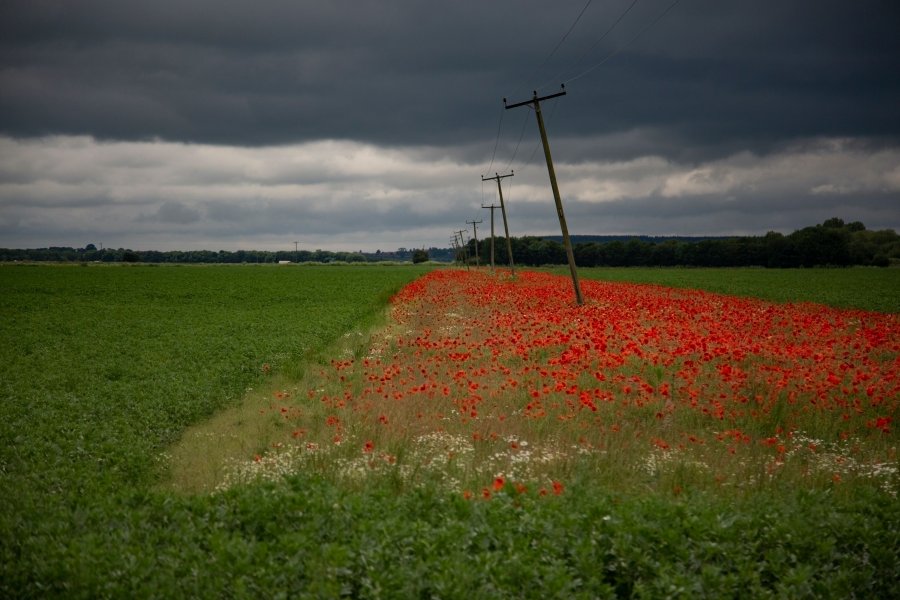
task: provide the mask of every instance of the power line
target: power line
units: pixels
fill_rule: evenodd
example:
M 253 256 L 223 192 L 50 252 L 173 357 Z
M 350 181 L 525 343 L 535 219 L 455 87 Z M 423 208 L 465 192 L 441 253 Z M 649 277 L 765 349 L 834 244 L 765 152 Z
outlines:
M 488 208 L 491 212 L 491 218 L 490 222 L 491 232 L 490 255 L 490 264 L 491 272 L 493 272 L 495 267 L 495 247 L 494 218 L 494 213 L 495 209 L 501 207 L 492 203 L 486 206 L 482 201 L 482 208 Z M 482 177 L 482 187 L 484 180 Z
M 619 16 L 612 25 L 609 26 L 598 39 L 573 62 L 571 67 L 564 69 L 551 79 L 549 79 L 538 87 L 539 90 L 553 83 L 558 82 L 566 71 L 577 68 L 578 64 L 595 48 L 600 44 L 603 40 L 625 17 L 639 0 L 633 0 L 623 12 Z
M 680 0 L 673 0 L 666 9 L 624 44 L 606 56 L 600 61 L 564 80 L 563 85 L 581 78 L 607 62 L 630 46 L 648 30 L 655 25 L 663 18 L 677 5 Z M 591 46 L 575 61 L 569 71 L 577 69 L 579 64 L 618 26 L 637 4 L 638 0 L 632 0 L 628 6 Z M 567 39 L 591 4 L 592 0 L 587 1 L 566 32 L 544 60 L 529 74 L 529 79 L 547 64 Z M 505 111 L 501 111 L 494 148 L 487 172 L 489 173 L 495 161 L 502 129 L 503 115 Z M 527 116 L 523 121 L 519 137 L 511 157 L 507 165 L 507 170 L 512 165 L 518 154 L 527 123 Z M 540 144 L 536 144 L 528 159 L 522 166 L 526 166 L 532 162 Z M 556 103 L 553 103 L 547 121 L 551 121 L 555 112 Z M 551 83 L 549 81 L 536 89 L 540 89 Z M 567 71 L 563 69 L 560 73 L 559 78 Z M 484 188 L 482 183 L 482 200 L 484 193 Z M 553 95 L 545 98 L 556 97 Z M 538 96 L 535 90 L 535 98 Z M 498 178 L 498 187 L 500 182 Z
M 657 23 L 677 5 L 680 0 L 674 0 L 670 5 L 651 22 L 642 29 L 626 43 L 608 55 L 599 62 L 595 64 L 578 74 L 564 81 L 566 83 L 579 79 L 604 64 L 627 48 L 652 27 Z
M 529 80 L 545 66 L 560 48 L 575 28 L 591 4 L 593 0 L 588 0 L 578 14 L 568 29 L 546 58 L 537 66 L 534 68 L 527 78 Z M 527 116 L 523 121 L 519 137 L 511 157 L 506 168 L 509 169 L 516 157 L 522 140 L 524 136 L 525 128 L 527 124 Z M 502 112 L 499 125 L 493 153 L 487 172 L 490 172 L 494 162 L 501 132 L 500 128 L 502 124 Z M 534 155 L 534 151 L 531 157 L 528 162 L 530 162 Z M 546 84 L 538 88 L 544 87 Z
M 523 123 L 517 143 L 512 156 L 509 161 L 505 170 L 509 170 L 515 159 L 521 143 L 523 139 L 528 120 L 527 114 L 523 119 Z M 537 150 L 541 143 L 537 141 L 527 161 L 521 164 L 522 167 L 529 165 L 533 160 Z M 549 115 L 547 119 L 548 123 L 552 122 L 553 117 L 557 103 L 553 102 L 551 107 Z
M 466 221 L 467 224 L 472 224 L 473 226 L 474 239 L 475 243 L 474 248 L 475 248 L 476 268 L 480 267 L 479 252 L 478 240 L 477 235 L 477 225 L 484 221 L 480 219 L 478 220 Z
M 574 63 L 572 69 L 577 68 L 577 65 L 581 63 L 585 58 L 591 52 L 612 32 L 632 9 L 637 4 L 638 0 L 633 0 L 623 12 L 619 16 L 593 44 L 579 56 Z
M 531 164 L 534 158 L 539 147 L 541 147 L 541 143 L 539 139 L 538 141 L 536 141 L 533 149 L 527 161 L 520 166 L 520 170 L 526 166 Z M 548 124 L 552 122 L 555 111 L 557 104 L 556 102 L 553 102 L 550 109 L 550 112 L 546 120 Z
M 525 130 L 527 123 L 527 114 L 523 119 L 522 127 L 520 133 L 516 146 L 512 155 L 505 169 L 508 170 L 514 161 L 521 143 L 524 136 Z
M 482 174 L 482 181 L 495 180 L 497 183 L 500 200 L 501 213 L 503 218 L 507 249 L 508 256 L 511 274 L 515 277 L 515 270 L 511 243 L 509 233 L 508 223 L 501 182 L 502 179 L 514 176 L 513 172 L 501 176 L 496 172 L 494 177 L 485 178 Z
M 489 172 L 493 164 L 496 154 L 499 143 L 502 125 L 504 110 L 501 110 L 498 124 L 497 131 L 494 148 L 489 166 L 487 170 Z
M 557 98 L 566 95 L 565 87 L 562 85 L 562 91 L 538 98 L 536 90 L 532 99 L 508 105 L 505 98 L 504 103 L 506 109 L 512 109 L 517 107 L 528 106 L 532 108 L 536 117 L 547 165 L 549 177 L 560 224 L 564 244 L 570 269 L 576 301 L 579 306 L 584 304 L 572 247 L 556 177 L 544 121 L 540 105 L 541 101 Z
M 547 57 L 536 67 L 532 71 L 526 79 L 529 80 L 543 67 L 547 64 L 571 33 L 592 2 L 594 0 L 588 0 L 577 16 L 574 21 L 566 32 Z

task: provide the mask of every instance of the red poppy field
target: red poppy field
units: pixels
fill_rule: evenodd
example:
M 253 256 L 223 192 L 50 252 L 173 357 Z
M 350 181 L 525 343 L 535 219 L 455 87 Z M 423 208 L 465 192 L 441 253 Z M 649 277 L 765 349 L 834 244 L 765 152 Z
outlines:
M 474 501 L 498 495 L 560 496 L 585 477 L 614 489 L 679 494 L 688 489 L 750 490 L 775 485 L 822 487 L 871 486 L 895 497 L 899 487 L 896 434 L 900 391 L 900 321 L 896 315 L 830 308 L 811 304 L 786 304 L 650 285 L 582 281 L 586 304 L 576 307 L 569 279 L 544 273 L 492 274 L 486 271 L 436 270 L 406 286 L 392 300 L 389 324 L 366 343 L 308 374 L 301 384 L 273 392 L 258 410 L 278 426 L 266 449 L 229 464 L 218 487 L 259 478 L 276 478 L 293 470 L 316 471 L 346 483 L 363 485 L 371 477 L 387 478 L 403 488 L 429 481 Z

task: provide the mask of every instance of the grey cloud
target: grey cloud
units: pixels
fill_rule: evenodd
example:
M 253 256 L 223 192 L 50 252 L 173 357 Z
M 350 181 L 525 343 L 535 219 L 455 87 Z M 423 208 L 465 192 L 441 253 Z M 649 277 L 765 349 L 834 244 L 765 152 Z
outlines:
M 272 2 L 264 4 L 231 0 L 191 3 L 159 1 L 131 3 L 96 1 L 74 3 L 6 2 L 0 10 L 2 40 L 0 131 L 14 135 L 66 133 L 117 139 L 151 138 L 244 145 L 283 143 L 326 138 L 356 139 L 385 145 L 483 143 L 482 155 L 489 152 L 502 96 L 528 95 L 534 86 L 576 75 L 626 43 L 669 4 L 658 0 L 640 3 L 607 40 L 578 60 L 627 4 L 626 0 L 592 6 L 567 41 L 546 65 L 542 63 L 583 3 L 548 6 L 542 2 L 443 3 L 439 6 L 417 2 Z M 900 44 L 894 31 L 900 12 L 894 3 L 872 0 L 849 4 L 806 1 L 738 4 L 696 0 L 679 4 L 663 20 L 604 66 L 574 81 L 555 124 L 557 135 L 616 135 L 635 130 L 659 131 L 664 153 L 686 148 L 733 152 L 738 145 L 766 150 L 786 137 L 817 135 L 900 136 L 900 84 L 890 75 L 900 70 Z
M 175 201 L 166 201 L 161 205 L 156 213 L 155 218 L 162 223 L 184 225 L 196 223 L 202 218 L 200 212 L 194 209 L 187 207 L 183 203 Z
M 501 99 L 520 100 L 554 91 L 567 79 L 567 96 L 543 104 L 564 198 L 580 233 L 712 233 L 795 229 L 835 215 L 879 227 L 897 227 L 900 162 L 900 35 L 900 4 L 883 0 L 840 2 L 763 0 L 751 3 L 684 0 L 629 46 L 628 42 L 669 5 L 669 0 L 642 0 L 610 36 L 591 47 L 632 0 L 594 2 L 558 52 L 545 60 L 585 2 L 520 1 L 425 3 L 414 0 L 274 0 L 262 4 L 245 0 L 79 1 L 7 0 L 0 7 L 0 245 L 55 243 L 84 244 L 87 235 L 173 247 L 283 243 L 283 236 L 301 235 L 320 245 L 337 236 L 363 248 L 409 234 L 443 246 L 447 232 L 479 214 L 481 201 L 494 201 L 496 189 L 479 183 L 479 176 L 515 168 L 509 195 L 512 233 L 553 233 L 557 227 L 532 110 L 504 110 Z M 616 57 L 579 77 L 617 49 Z
M 860 220 L 870 226 L 884 222 L 886 217 L 892 223 L 898 218 L 893 206 L 897 197 L 886 194 L 869 194 L 855 198 L 851 209 L 847 204 L 845 198 L 789 195 L 768 197 L 761 204 L 757 198 L 737 197 L 728 198 L 700 196 L 679 198 L 673 201 L 661 201 L 657 198 L 642 198 L 623 200 L 601 205 L 580 203 L 572 203 L 571 210 L 573 217 L 590 226 L 576 233 L 603 233 L 618 234 L 639 231 L 659 235 L 708 235 L 711 231 L 721 235 L 759 235 L 771 230 L 788 233 L 806 224 L 819 223 L 834 216 L 844 214 L 851 210 L 855 220 Z

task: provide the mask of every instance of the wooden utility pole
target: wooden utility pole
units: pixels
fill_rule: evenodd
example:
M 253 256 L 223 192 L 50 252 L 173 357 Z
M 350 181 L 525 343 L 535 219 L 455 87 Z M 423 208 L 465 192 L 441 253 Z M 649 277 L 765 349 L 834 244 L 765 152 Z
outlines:
M 490 261 L 491 271 L 494 272 L 495 262 L 495 252 L 494 241 L 495 237 L 494 230 L 494 209 L 498 208 L 498 206 L 492 204 L 487 206 L 483 205 L 482 204 L 482 208 L 489 208 L 491 211 L 491 232 L 490 255 Z
M 473 229 L 475 245 L 475 249 L 476 267 L 480 266 L 478 241 L 477 234 L 477 224 L 483 223 L 483 220 L 474 221 L 466 221 L 467 224 L 473 224 Z
M 559 97 L 566 94 L 563 83 L 561 92 L 538 98 L 536 91 L 533 92 L 533 99 L 510 105 L 506 105 L 506 101 L 504 97 L 504 104 L 506 109 L 529 105 L 533 106 L 536 116 L 545 156 L 550 180 L 559 219 L 564 245 L 568 260 L 577 304 L 582 306 L 584 302 L 579 281 L 572 248 L 557 182 L 548 140 L 539 101 Z
M 468 255 L 467 248 L 465 243 L 464 234 L 467 230 L 458 230 L 454 233 L 459 236 L 459 244 L 462 250 L 463 259 L 467 270 L 469 270 Z
M 508 227 L 508 223 L 502 191 L 501 181 L 503 178 L 515 176 L 513 171 L 512 173 L 501 176 L 496 173 L 494 177 L 485 178 L 482 174 L 482 181 L 496 180 L 498 187 L 501 211 L 503 218 L 510 269 L 513 276 L 515 275 L 515 270 L 512 250 Z

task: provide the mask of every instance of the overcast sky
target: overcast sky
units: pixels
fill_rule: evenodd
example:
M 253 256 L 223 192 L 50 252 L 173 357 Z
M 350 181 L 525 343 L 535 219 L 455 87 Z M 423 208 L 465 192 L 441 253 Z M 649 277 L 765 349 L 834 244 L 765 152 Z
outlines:
M 449 246 L 452 232 L 482 218 L 479 237 L 489 228 L 490 213 L 480 205 L 498 202 L 497 186 L 481 177 L 516 172 L 503 181 L 511 235 L 560 233 L 533 109 L 526 107 L 504 110 L 503 98 L 513 103 L 558 92 L 564 82 L 568 95 L 541 103 L 570 230 L 574 234 L 724 235 L 791 231 L 835 216 L 876 229 L 900 229 L 900 8 L 896 0 L 592 0 L 510 0 L 431 2 L 408 0 L 4 0 L 0 5 L 0 247 L 98 246 L 140 249 L 279 249 L 392 250 L 398 247 Z

